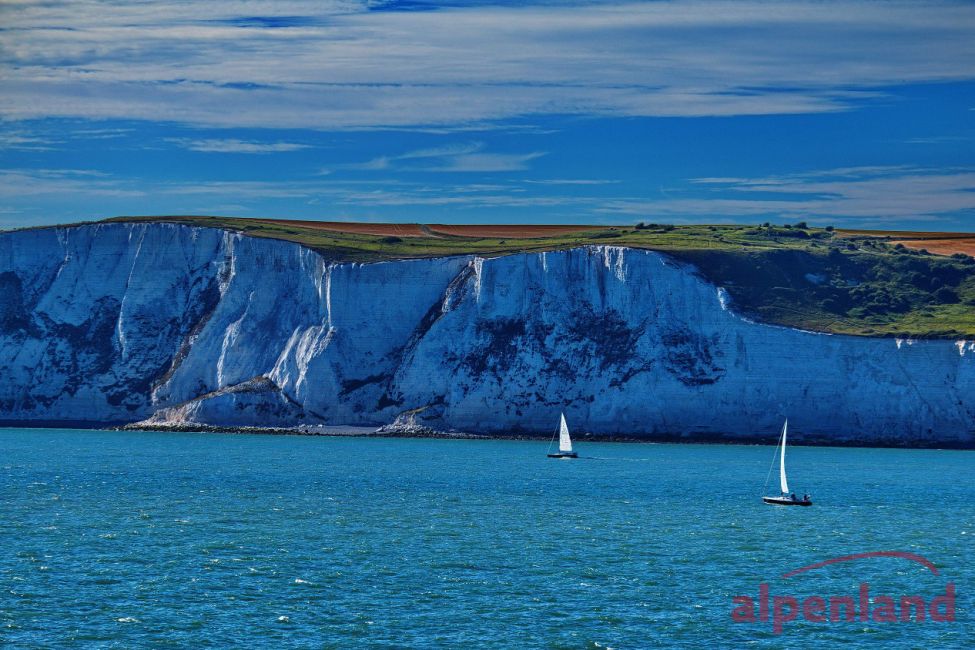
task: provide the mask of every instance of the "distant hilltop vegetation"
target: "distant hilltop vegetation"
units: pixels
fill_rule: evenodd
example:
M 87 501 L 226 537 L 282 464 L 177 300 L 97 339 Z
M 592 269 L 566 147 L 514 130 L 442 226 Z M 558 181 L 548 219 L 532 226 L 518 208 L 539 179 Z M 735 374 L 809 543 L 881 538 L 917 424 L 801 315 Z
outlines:
M 728 291 L 738 312 L 762 322 L 821 332 L 911 338 L 975 338 L 975 234 L 852 230 L 807 227 L 805 223 L 782 225 L 675 225 L 643 223 L 634 226 L 390 224 L 236 218 L 201 216 L 116 217 L 106 222 L 166 222 L 226 229 L 252 236 L 296 242 L 335 262 L 361 262 L 468 255 L 491 257 L 517 253 L 563 250 L 585 245 L 608 245 L 660 251 L 694 264 L 708 280 Z

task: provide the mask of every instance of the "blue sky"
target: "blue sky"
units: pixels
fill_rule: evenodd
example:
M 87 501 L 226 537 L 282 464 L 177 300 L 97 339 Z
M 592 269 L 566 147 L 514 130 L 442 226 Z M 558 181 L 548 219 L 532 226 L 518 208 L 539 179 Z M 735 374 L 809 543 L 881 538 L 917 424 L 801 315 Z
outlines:
M 225 0 L 166 2 L 17 0 L 0 4 L 0 227 L 6 228 L 130 214 L 212 214 L 314 219 L 464 223 L 806 222 L 850 227 L 973 230 L 975 221 L 975 4 L 948 2 L 496 2 L 401 2 Z

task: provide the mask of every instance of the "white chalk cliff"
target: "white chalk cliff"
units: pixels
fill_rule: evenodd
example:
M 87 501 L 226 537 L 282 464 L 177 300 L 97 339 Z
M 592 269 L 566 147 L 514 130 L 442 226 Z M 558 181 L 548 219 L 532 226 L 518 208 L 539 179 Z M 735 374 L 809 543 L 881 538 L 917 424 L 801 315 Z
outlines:
M 142 223 L 49 228 L 0 234 L 0 421 L 121 423 L 148 420 L 162 424 L 198 423 L 219 426 L 384 425 L 400 418 L 436 428 L 478 432 L 549 432 L 563 409 L 576 430 L 607 434 L 744 438 L 773 435 L 788 414 L 797 439 L 972 445 L 975 438 L 975 341 L 910 341 L 817 334 L 750 322 L 736 314 L 723 292 L 687 266 L 654 252 L 606 247 L 494 258 L 461 257 L 366 264 L 333 264 L 299 245 L 206 228 Z

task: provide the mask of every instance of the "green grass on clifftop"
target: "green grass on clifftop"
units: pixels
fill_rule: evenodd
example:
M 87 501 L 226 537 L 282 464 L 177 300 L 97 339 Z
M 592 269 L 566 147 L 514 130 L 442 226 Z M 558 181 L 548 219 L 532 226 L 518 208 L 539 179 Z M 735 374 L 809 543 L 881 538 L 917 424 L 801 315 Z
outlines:
M 342 231 L 340 225 L 219 217 L 122 217 L 107 221 L 157 221 L 222 228 L 242 232 L 250 236 L 298 242 L 337 262 L 362 262 L 469 254 L 488 256 L 566 249 L 586 245 L 624 246 L 662 251 L 695 265 L 708 280 L 728 290 L 738 311 L 759 321 L 817 331 L 858 335 L 949 338 L 975 337 L 975 258 L 963 254 L 940 256 L 894 244 L 889 232 L 882 237 L 861 232 L 778 226 L 697 225 L 693 226 L 645 225 L 638 227 L 586 227 L 542 234 L 529 227 L 509 227 L 507 236 L 487 236 L 498 228 L 485 227 L 483 237 L 473 228 L 462 235 L 450 234 L 425 226 L 388 226 L 390 234 L 411 227 L 415 237 Z M 382 234 L 384 225 L 369 226 Z

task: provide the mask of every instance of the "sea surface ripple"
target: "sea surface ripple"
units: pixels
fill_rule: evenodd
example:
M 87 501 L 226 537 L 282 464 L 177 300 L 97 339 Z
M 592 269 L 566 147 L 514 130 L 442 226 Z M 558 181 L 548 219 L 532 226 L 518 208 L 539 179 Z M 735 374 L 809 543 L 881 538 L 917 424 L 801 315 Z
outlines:
M 810 508 L 767 507 L 759 500 L 772 456 L 772 447 L 579 443 L 579 461 L 547 460 L 547 443 L 520 441 L 340 438 L 174 433 L 5 429 L 0 430 L 0 643 L 16 647 L 487 647 L 491 648 L 804 647 L 965 647 L 975 636 L 975 512 L 971 491 L 975 454 L 965 451 L 791 448 L 790 478 L 797 492 L 809 490 L 817 504 Z M 791 622 L 777 636 L 769 623 L 733 623 L 733 596 L 757 596 L 762 581 L 777 595 L 852 595 L 863 580 L 877 593 L 937 595 L 952 581 L 958 590 L 955 623 Z M 935 562 L 939 575 L 903 558 L 876 558 L 837 564 L 783 580 L 784 572 L 837 556 L 887 549 L 919 554 Z

